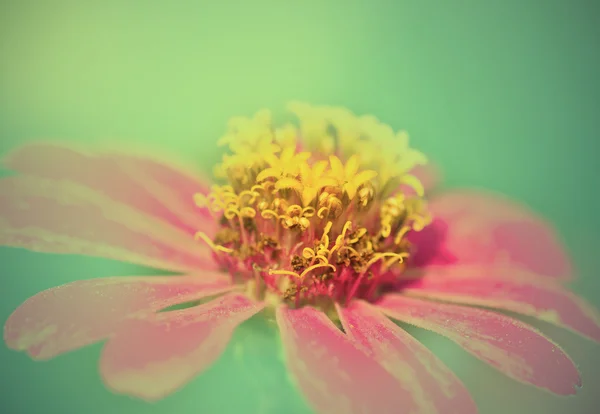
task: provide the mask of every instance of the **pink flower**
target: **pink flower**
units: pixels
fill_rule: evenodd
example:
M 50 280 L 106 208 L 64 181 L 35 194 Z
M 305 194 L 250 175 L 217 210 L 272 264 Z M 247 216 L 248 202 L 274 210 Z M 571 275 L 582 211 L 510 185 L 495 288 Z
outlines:
M 289 372 L 311 407 L 318 413 L 473 413 L 477 410 L 465 386 L 436 356 L 388 318 L 426 328 L 450 339 L 512 379 L 562 395 L 574 394 L 581 377 L 565 351 L 533 327 L 488 308 L 531 316 L 600 342 L 600 319 L 595 311 L 562 285 L 573 276 L 570 260 L 549 225 L 526 208 L 497 195 L 465 189 L 432 194 L 428 204 L 421 195 L 437 181 L 433 170 L 422 167 L 425 157 L 408 146 L 407 135 L 395 133 L 372 117 L 356 117 L 343 109 L 293 104 L 291 108 L 301 120 L 299 132 L 294 126 L 273 129 L 267 111 L 250 118 L 235 118 L 222 142 L 231 149 L 215 172 L 230 183 L 210 188 L 206 181 L 175 163 L 143 155 L 113 150 L 77 149 L 69 144 L 37 143 L 18 148 L 5 161 L 5 165 L 19 174 L 0 180 L 2 244 L 43 252 L 90 255 L 136 263 L 181 273 L 176 276 L 122 277 L 77 281 L 39 293 L 22 304 L 6 322 L 4 336 L 7 345 L 40 361 L 106 339 L 100 362 L 101 377 L 111 390 L 149 400 L 158 400 L 177 390 L 219 358 L 237 325 L 256 314 L 275 320 L 279 329 Z M 200 305 L 158 312 L 173 305 L 203 300 Z

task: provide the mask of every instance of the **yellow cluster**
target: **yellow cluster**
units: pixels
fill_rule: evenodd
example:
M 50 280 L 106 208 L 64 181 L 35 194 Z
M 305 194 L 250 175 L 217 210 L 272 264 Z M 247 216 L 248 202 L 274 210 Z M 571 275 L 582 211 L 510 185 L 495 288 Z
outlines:
M 208 195 L 197 194 L 194 199 L 197 205 L 208 209 L 233 237 L 217 236 L 223 243 L 210 239 L 201 231 L 196 236 L 209 244 L 216 252 L 229 254 L 240 259 L 248 258 L 267 245 L 284 252 L 289 262 L 275 264 L 267 270 L 269 275 L 285 275 L 302 281 L 310 274 L 314 277 L 332 277 L 341 263 L 352 267 L 360 281 L 373 264 L 381 260 L 384 269 L 408 256 L 403 237 L 411 230 L 419 231 L 430 221 L 422 197 L 423 187 L 417 178 L 408 173 L 411 169 L 426 162 L 424 155 L 409 147 L 407 133 L 397 132 L 371 116 L 357 116 L 342 108 L 296 103 L 289 104 L 289 110 L 299 119 L 299 125 L 286 124 L 280 128 L 274 127 L 270 111 L 262 110 L 250 118 L 238 117 L 230 120 L 227 132 L 217 143 L 230 149 L 215 170 L 216 177 L 227 180 L 227 185 L 215 185 Z M 418 196 L 407 198 L 398 189 L 401 184 L 412 187 Z
M 371 116 L 356 116 L 344 108 L 317 106 L 294 102 L 287 107 L 299 120 L 299 128 L 289 123 L 278 129 L 273 126 L 271 114 L 268 110 L 260 110 L 252 118 L 236 117 L 229 122 L 227 133 L 219 140 L 218 145 L 227 145 L 231 153 L 224 156 L 223 162 L 215 168 L 216 177 L 228 179 L 237 190 L 246 189 L 269 178 L 275 180 L 274 190 L 291 189 L 298 193 L 304 206 L 308 206 L 322 189 L 329 187 L 338 187 L 338 193 L 345 194 L 350 200 L 355 197 L 359 188 L 367 183 L 375 185 L 382 198 L 400 184 L 411 186 L 421 195 L 422 188 L 418 180 L 408 174 L 411 169 L 427 162 L 425 156 L 409 146 L 407 133 L 403 132 L 394 133 L 392 128 Z M 340 158 L 347 160 L 344 165 Z

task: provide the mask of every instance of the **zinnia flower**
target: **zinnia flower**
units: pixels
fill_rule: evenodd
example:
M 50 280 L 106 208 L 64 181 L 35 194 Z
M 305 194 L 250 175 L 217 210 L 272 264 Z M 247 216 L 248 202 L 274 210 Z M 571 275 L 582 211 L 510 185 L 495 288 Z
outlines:
M 119 277 L 77 281 L 39 293 L 22 304 L 7 320 L 3 336 L 8 346 L 42 360 L 106 339 L 99 366 L 103 380 L 110 390 L 148 400 L 158 400 L 177 390 L 219 358 L 238 324 L 259 313 L 277 324 L 289 374 L 311 407 L 318 413 L 475 413 L 476 407 L 464 385 L 436 356 L 391 320 L 404 322 L 436 332 L 514 380 L 561 395 L 574 394 L 580 382 L 578 370 L 562 349 L 533 327 L 492 309 L 530 316 L 600 341 L 600 320 L 596 312 L 562 285 L 572 276 L 571 262 L 549 226 L 531 211 L 497 195 L 464 189 L 437 193 L 424 200 L 435 181 L 424 155 L 410 147 L 406 133 L 397 133 L 371 116 L 356 116 L 344 109 L 295 103 L 289 106 L 299 119 L 299 128 L 290 124 L 275 129 L 268 111 L 261 111 L 252 118 L 234 118 L 220 143 L 230 149 L 214 172 L 220 184 L 211 185 L 181 167 L 154 158 L 113 149 L 102 151 L 40 142 L 19 148 L 5 159 L 5 166 L 19 173 L 0 181 L 2 244 L 44 252 L 91 255 L 137 263 L 179 273 L 173 276 Z

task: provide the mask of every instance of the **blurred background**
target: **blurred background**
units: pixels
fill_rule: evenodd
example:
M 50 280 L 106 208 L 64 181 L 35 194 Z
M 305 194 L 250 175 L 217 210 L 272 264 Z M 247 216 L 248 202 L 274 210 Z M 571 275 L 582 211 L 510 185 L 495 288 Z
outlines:
M 447 186 L 478 186 L 500 191 L 528 204 L 556 224 L 575 260 L 581 277 L 572 288 L 598 306 L 600 302 L 599 162 L 600 104 L 599 62 L 600 18 L 598 3 L 591 0 L 421 1 L 390 0 L 218 1 L 22 1 L 0 1 L 0 154 L 31 139 L 49 138 L 95 142 L 106 139 L 165 147 L 209 170 L 219 152 L 214 145 L 230 115 L 248 115 L 265 106 L 279 111 L 289 99 L 300 99 L 316 104 L 344 105 L 358 113 L 371 113 L 399 129 L 408 129 L 415 146 L 428 154 L 443 170 Z M 72 413 L 310 413 L 286 377 L 272 329 L 256 320 L 241 328 L 224 357 L 204 375 L 170 398 L 152 405 L 109 393 L 102 387 L 96 368 L 100 346 L 93 346 L 45 363 L 34 363 L 25 356 L 0 347 L 2 406 L 11 414 L 51 412 Z M 584 386 L 576 397 L 557 398 L 506 379 L 446 341 L 422 331 L 410 330 L 454 369 L 471 390 L 482 413 L 591 413 L 598 402 L 600 358 L 597 345 L 559 330 L 541 326 L 571 353 L 583 372 Z M 2 276 L 0 315 L 2 321 L 26 298 L 46 288 L 77 279 L 124 274 L 144 274 L 147 270 L 102 260 L 37 254 L 11 249 L 0 249 Z

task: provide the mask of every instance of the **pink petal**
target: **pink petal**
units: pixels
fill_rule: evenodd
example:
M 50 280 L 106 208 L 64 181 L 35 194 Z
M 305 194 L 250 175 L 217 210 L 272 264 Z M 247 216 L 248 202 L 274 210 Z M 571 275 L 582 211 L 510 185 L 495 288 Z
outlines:
M 440 334 L 455 342 L 472 354 L 515 380 L 542 388 L 561 395 L 575 394 L 575 386 L 581 386 L 578 370 L 562 349 L 531 327 L 512 318 L 482 309 L 430 302 L 398 295 L 386 295 L 377 306 L 391 317 Z
M 352 414 L 357 413 L 399 414 L 406 412 L 405 405 L 410 398 L 409 392 L 399 387 L 397 381 L 373 359 L 358 349 L 321 311 L 308 307 L 293 310 L 281 305 L 275 313 L 280 332 L 288 367 L 299 388 L 313 409 L 320 414 L 330 414 L 337 413 Z
M 211 365 L 224 351 L 236 327 L 241 323 L 262 309 L 263 305 L 255 303 L 246 297 L 238 294 L 229 294 L 205 304 L 186 309 L 155 314 L 150 318 L 127 320 L 104 347 L 99 368 L 104 381 L 115 392 L 127 394 L 148 400 L 156 400 L 162 398 L 175 391 Z
M 198 192 L 208 192 L 208 186 L 206 182 L 196 178 L 175 164 L 169 165 L 146 156 L 137 156 L 132 153 L 78 149 L 72 144 L 63 145 L 49 142 L 39 142 L 20 147 L 3 161 L 7 168 L 26 174 L 54 180 L 65 180 L 93 189 L 107 197 L 168 223 L 190 235 L 199 230 L 207 231 L 213 225 L 206 211 L 197 209 L 193 202 L 193 195 Z
M 142 317 L 169 306 L 224 292 L 231 289 L 229 278 L 223 274 L 214 272 L 205 272 L 194 276 L 134 277 L 115 277 L 78 281 L 44 291 L 30 298 L 14 311 L 7 321 L 4 328 L 4 338 L 8 347 L 20 351 L 27 351 L 33 359 L 48 359 L 69 351 L 97 342 L 111 335 L 123 320 L 131 316 Z
M 530 316 L 569 329 L 594 340 L 600 342 L 600 316 L 597 311 L 580 298 L 556 283 L 544 277 L 518 269 L 498 268 L 489 268 L 478 266 L 455 266 L 428 268 L 422 276 L 402 289 L 407 294 L 452 302 L 498 308 Z
M 51 253 L 84 254 L 137 263 L 148 266 L 178 271 L 185 271 L 215 267 L 210 249 L 204 244 L 194 241 L 192 237 L 161 221 L 125 206 L 87 188 L 74 184 L 24 176 L 0 179 L 0 221 L 2 228 L 0 235 L 0 244 Z
M 400 387 L 408 392 L 409 396 L 404 405 L 406 412 L 423 413 L 455 413 L 460 414 L 477 413 L 477 408 L 464 385 L 436 356 L 405 331 L 393 323 L 377 309 L 363 301 L 355 301 L 347 308 L 338 307 L 338 313 L 347 334 L 364 350 L 377 361 L 398 380 Z
M 554 278 L 567 279 L 574 275 L 571 260 L 550 224 L 525 207 L 503 197 L 485 192 L 457 190 L 433 198 L 430 203 L 430 209 L 435 221 L 423 231 L 412 235 L 412 240 L 419 251 L 413 261 L 419 266 L 441 264 L 484 264 L 501 263 L 521 266 L 533 272 Z

